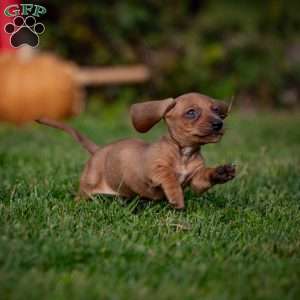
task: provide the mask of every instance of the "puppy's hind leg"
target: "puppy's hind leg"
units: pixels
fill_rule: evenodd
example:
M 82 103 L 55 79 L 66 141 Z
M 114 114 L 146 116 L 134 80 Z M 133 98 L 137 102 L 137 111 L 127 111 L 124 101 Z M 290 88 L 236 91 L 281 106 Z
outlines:
M 79 189 L 76 195 L 74 200 L 77 202 L 90 201 L 94 198 L 92 198 L 92 193 L 91 193 L 80 185 Z
M 86 165 L 81 176 L 80 180 L 80 184 L 78 193 L 75 199 L 77 201 L 88 200 L 92 200 L 92 195 L 95 194 L 95 191 L 97 188 L 101 179 L 101 173 L 97 170 L 96 169 L 91 167 L 91 165 L 90 160 Z

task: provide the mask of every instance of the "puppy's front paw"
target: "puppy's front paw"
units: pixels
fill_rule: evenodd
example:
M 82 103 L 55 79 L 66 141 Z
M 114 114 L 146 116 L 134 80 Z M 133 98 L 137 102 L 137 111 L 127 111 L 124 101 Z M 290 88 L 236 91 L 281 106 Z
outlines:
M 174 209 L 179 210 L 184 210 L 185 208 L 184 202 L 178 202 L 180 203 L 176 202 L 170 202 L 171 205 Z
M 221 166 L 217 167 L 216 167 L 211 175 L 211 181 L 215 184 L 221 184 L 231 180 L 235 177 L 235 168 L 233 165 L 229 164 Z

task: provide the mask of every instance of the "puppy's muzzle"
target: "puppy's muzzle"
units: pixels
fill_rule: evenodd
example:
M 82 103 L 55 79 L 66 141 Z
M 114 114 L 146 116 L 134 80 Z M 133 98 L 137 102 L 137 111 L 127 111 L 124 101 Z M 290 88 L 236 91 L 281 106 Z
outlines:
M 223 127 L 223 122 L 220 120 L 214 120 L 212 123 L 212 128 L 214 132 L 216 132 L 220 131 Z

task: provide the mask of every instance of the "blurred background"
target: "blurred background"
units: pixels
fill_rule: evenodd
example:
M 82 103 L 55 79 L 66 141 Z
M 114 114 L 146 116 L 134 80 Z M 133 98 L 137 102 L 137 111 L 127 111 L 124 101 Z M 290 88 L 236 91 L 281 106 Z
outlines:
M 175 1 L 71 1 L 51 0 L 53 1 L 28 1 L 45 5 L 49 11 L 41 18 L 47 28 L 41 39 L 40 49 L 50 50 L 81 65 L 90 66 L 138 64 L 143 63 L 151 69 L 152 75 L 151 80 L 142 85 L 118 86 L 88 89 L 90 97 L 100 97 L 109 101 L 135 101 L 142 98 L 175 96 L 190 91 L 197 91 L 221 99 L 236 98 L 236 105 L 248 109 L 283 108 L 293 108 L 299 105 L 300 87 L 299 83 L 300 75 L 300 1 L 236 1 L 224 0 L 214 1 L 210 0 L 198 1 L 193 0 Z
M 38 50 L 49 52 L 68 64 L 68 74 L 72 72 L 72 78 L 65 79 L 44 74 L 58 74 L 57 70 L 48 71 L 35 62 L 31 71 L 40 70 L 39 75 L 22 74 L 22 78 L 28 78 L 22 95 L 2 92 L 1 97 L 18 106 L 30 101 L 21 99 L 26 93 L 26 87 L 32 83 L 41 91 L 41 95 L 49 95 L 55 90 L 60 90 L 59 83 L 70 88 L 60 94 L 68 95 L 56 101 L 63 103 L 77 101 L 76 108 L 72 107 L 72 112 L 56 113 L 58 117 L 76 114 L 83 110 L 78 98 L 87 100 L 87 107 L 97 107 L 100 103 L 109 106 L 117 104 L 120 108 L 137 101 L 177 96 L 183 93 L 194 91 L 203 93 L 215 98 L 226 100 L 235 99 L 234 107 L 249 111 L 265 110 L 292 109 L 298 108 L 300 103 L 300 15 L 300 2 L 275 0 L 263 1 L 194 0 L 174 1 L 100 1 L 93 0 L 85 1 L 31 1 L 3 0 L 9 3 L 28 3 L 42 5 L 47 8 L 47 13 L 36 19 L 45 25 L 45 32 L 39 36 L 40 40 Z M 8 79 L 7 71 L 13 69 L 10 61 L 1 66 L 0 77 Z M 8 116 L 11 112 L 6 108 L 0 108 L 0 114 Z M 43 81 L 49 85 L 38 88 L 41 76 L 46 76 Z M 35 107 L 45 105 L 40 102 L 41 96 L 36 96 Z M 111 67 L 124 68 L 110 74 Z M 26 120 L 19 116 L 14 117 L 18 123 Z M 54 102 L 57 96 L 52 95 L 47 101 Z M 29 69 L 29 66 L 21 65 L 20 70 Z M 29 92 L 28 99 L 34 99 L 33 94 Z M 103 66 L 108 73 L 101 73 Z M 16 76 L 8 82 L 16 82 Z M 73 69 L 79 66 L 80 71 Z M 126 68 L 134 67 L 127 72 Z M 54 83 L 55 77 L 58 82 Z

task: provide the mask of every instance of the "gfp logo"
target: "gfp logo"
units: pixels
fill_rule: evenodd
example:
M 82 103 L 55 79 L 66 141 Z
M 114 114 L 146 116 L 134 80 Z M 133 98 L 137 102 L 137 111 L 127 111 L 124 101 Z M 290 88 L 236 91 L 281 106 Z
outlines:
M 9 6 L 4 10 L 4 14 L 8 17 L 14 17 L 12 22 L 5 25 L 4 29 L 6 33 L 10 35 L 10 43 L 12 47 L 17 48 L 25 44 L 26 44 L 32 47 L 37 47 L 39 44 L 39 35 L 45 31 L 45 27 L 41 22 L 37 22 L 35 18 L 39 17 L 47 12 L 46 8 L 40 5 L 26 4 L 22 4 L 18 5 L 14 4 Z

